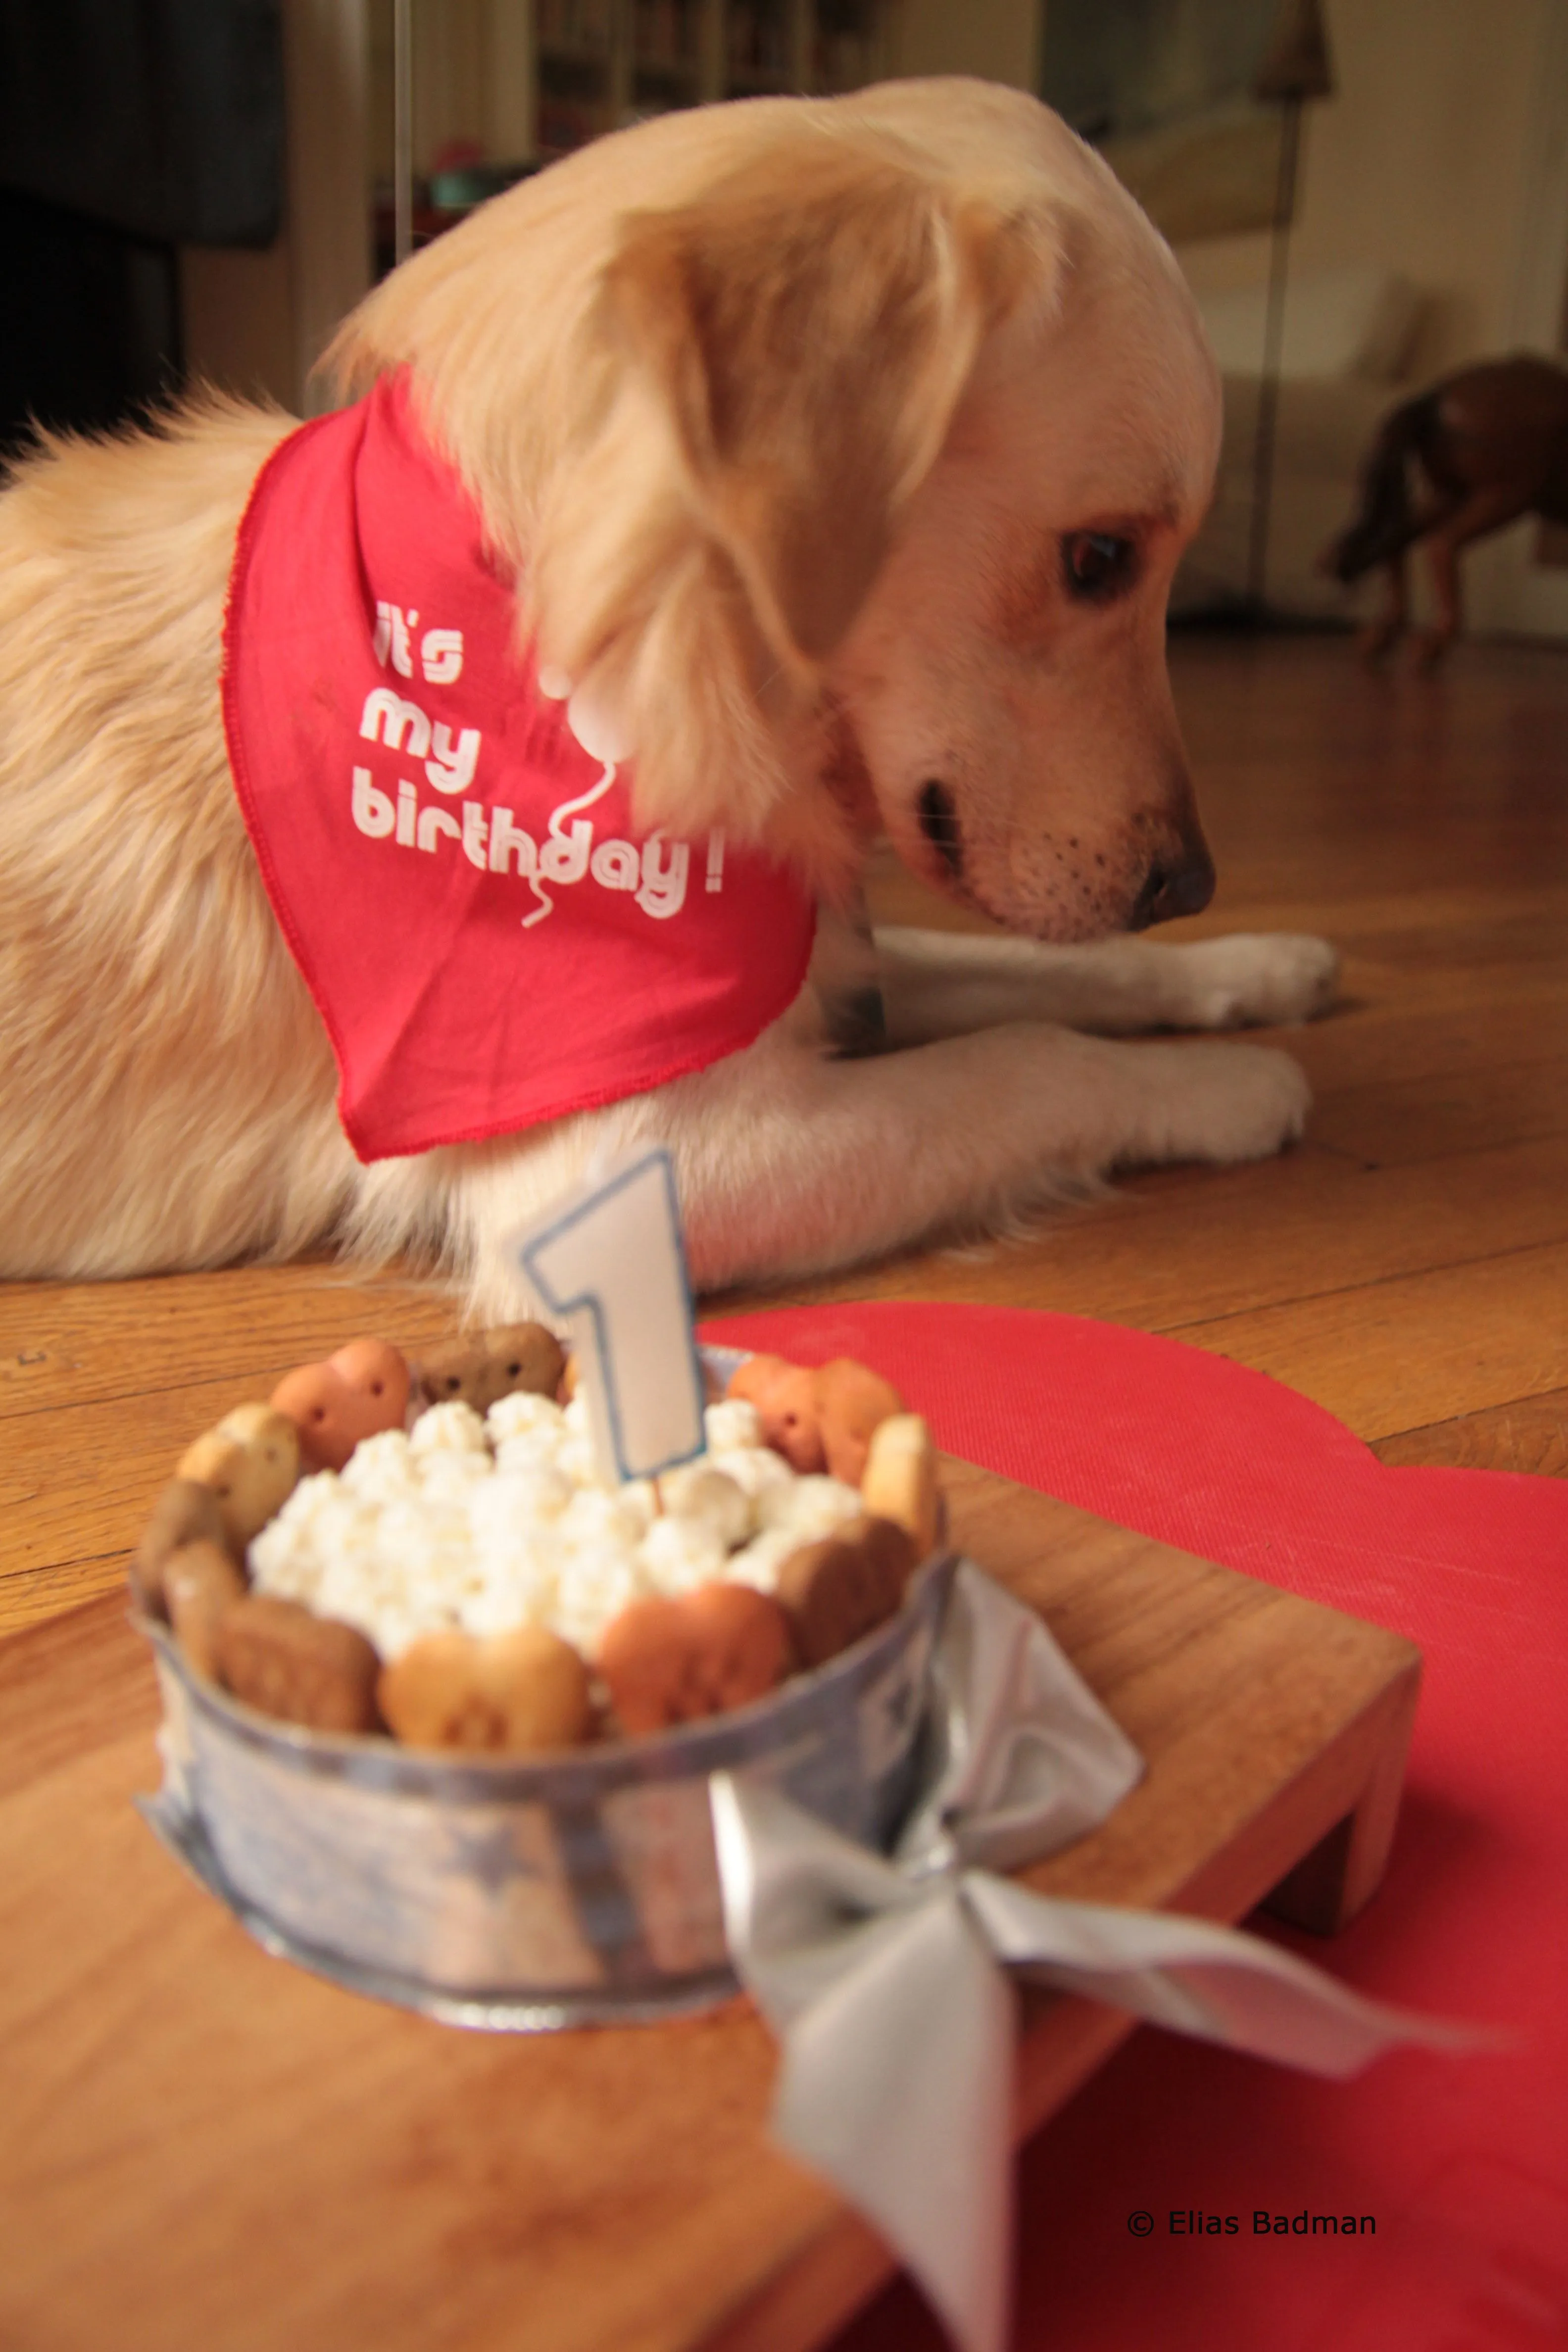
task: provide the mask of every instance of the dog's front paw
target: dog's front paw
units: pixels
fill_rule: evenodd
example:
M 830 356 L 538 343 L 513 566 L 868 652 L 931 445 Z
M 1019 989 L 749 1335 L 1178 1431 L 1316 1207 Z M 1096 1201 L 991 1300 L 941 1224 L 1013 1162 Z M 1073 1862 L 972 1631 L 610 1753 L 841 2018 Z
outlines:
M 1158 1060 L 1158 1084 L 1147 1087 L 1144 1099 L 1148 1126 L 1141 1147 L 1130 1158 L 1233 1163 L 1268 1157 L 1302 1135 L 1311 1098 L 1306 1075 L 1288 1055 L 1262 1046 L 1198 1045 L 1132 1049 Z M 1152 1063 L 1144 1064 L 1147 1076 L 1154 1076 Z
M 1215 1065 L 1211 1102 L 1212 1122 L 1199 1145 L 1203 1157 L 1224 1162 L 1248 1160 L 1268 1156 L 1301 1137 L 1311 1103 L 1310 1087 L 1301 1067 L 1288 1055 L 1258 1045 L 1208 1049 Z
M 1338 951 L 1327 941 L 1310 936 L 1282 934 L 1238 934 L 1194 943 L 1183 950 L 1193 992 L 1193 1025 L 1207 1029 L 1300 1023 L 1324 1013 L 1335 1000 L 1340 969 Z

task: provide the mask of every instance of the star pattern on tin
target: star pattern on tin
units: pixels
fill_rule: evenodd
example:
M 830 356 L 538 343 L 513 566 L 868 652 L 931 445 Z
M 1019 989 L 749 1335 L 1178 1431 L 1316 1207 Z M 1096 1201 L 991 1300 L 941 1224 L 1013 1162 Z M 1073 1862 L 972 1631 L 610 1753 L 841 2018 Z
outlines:
M 542 1874 L 536 1862 L 519 1851 L 513 1830 L 510 1823 L 475 1829 L 453 1823 L 447 1829 L 447 1853 L 443 1868 L 446 1874 L 468 1877 L 478 1882 L 492 1897 L 501 1895 L 513 1882 L 539 1879 Z

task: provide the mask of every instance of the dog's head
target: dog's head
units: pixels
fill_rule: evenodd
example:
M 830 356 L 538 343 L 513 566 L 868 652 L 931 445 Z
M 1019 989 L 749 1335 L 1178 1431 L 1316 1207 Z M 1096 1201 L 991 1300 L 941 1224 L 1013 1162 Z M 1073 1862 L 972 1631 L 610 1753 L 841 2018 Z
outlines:
M 1212 886 L 1164 670 L 1163 617 L 1172 572 L 1207 502 L 1219 441 L 1218 384 L 1190 300 L 1168 252 L 1109 173 L 1045 109 L 1015 92 L 950 82 L 892 85 L 838 102 L 772 101 L 669 118 L 595 147 L 492 205 L 390 279 L 349 327 L 338 355 L 349 377 L 411 363 L 437 432 L 477 493 L 545 655 L 611 709 L 636 751 L 639 815 L 681 832 L 716 824 L 798 858 L 821 886 L 847 881 L 879 827 L 913 869 L 1016 931 L 1071 940 L 1201 907 Z

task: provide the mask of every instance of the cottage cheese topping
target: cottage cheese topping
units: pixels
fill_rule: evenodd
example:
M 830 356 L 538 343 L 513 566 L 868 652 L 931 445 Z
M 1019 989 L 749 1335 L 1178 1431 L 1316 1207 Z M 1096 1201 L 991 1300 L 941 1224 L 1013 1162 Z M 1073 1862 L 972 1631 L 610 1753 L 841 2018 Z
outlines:
M 362 1441 L 342 1473 L 324 1471 L 304 1479 L 248 1549 L 254 1587 L 356 1625 L 389 1660 L 422 1633 L 453 1625 L 481 1638 L 531 1622 L 561 1634 L 593 1663 L 607 1624 L 631 1601 L 649 1595 L 676 1596 L 718 1577 L 772 1592 L 782 1559 L 861 1512 L 860 1494 L 831 1477 L 799 1476 L 762 1442 L 755 1409 L 733 1399 L 706 1409 L 707 1453 L 660 1479 L 661 1513 L 647 1480 L 608 1492 L 595 1481 L 584 1401 L 563 1409 L 546 1398 L 515 1393 L 500 1400 L 484 1420 L 461 1402 L 431 1406 L 406 1433 L 389 1430 Z

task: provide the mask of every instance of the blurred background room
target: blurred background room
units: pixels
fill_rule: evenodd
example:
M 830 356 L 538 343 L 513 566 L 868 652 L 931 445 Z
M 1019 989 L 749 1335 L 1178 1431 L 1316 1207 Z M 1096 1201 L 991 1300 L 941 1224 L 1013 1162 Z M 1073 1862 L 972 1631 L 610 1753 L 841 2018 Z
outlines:
M 774 90 L 838 91 L 892 74 L 971 72 L 1037 90 L 1104 152 L 1171 240 L 1201 305 L 1226 382 L 1226 442 L 1214 510 L 1176 584 L 1176 614 L 1344 621 L 1365 601 L 1315 569 L 1317 553 L 1348 513 L 1359 463 L 1381 417 L 1412 391 L 1486 353 L 1562 351 L 1568 246 L 1568 10 L 1551 0 L 1329 0 L 1321 10 L 1281 0 L 0 0 L 0 277 L 9 330 L 0 357 L 0 433 L 14 438 L 27 418 L 94 425 L 196 378 L 268 395 L 302 414 L 325 398 L 310 372 L 335 323 L 395 253 L 399 37 L 403 38 L 411 239 L 421 243 L 510 181 L 603 131 L 669 108 Z M 1467 559 L 1468 622 L 1473 632 L 1556 635 L 1568 628 L 1568 534 L 1526 520 Z

